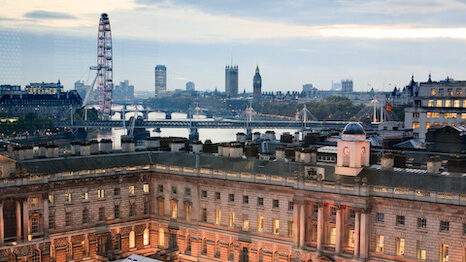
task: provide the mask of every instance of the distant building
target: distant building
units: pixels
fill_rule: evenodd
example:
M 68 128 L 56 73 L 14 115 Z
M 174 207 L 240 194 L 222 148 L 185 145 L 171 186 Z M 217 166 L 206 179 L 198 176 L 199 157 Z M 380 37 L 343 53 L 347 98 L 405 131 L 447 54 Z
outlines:
M 86 85 L 85 86 L 84 81 L 79 81 L 79 80 L 74 83 L 75 89 L 79 94 L 82 99 L 85 99 L 87 91 L 90 87 L 90 85 Z
M 341 88 L 341 83 L 335 82 L 334 83 L 332 79 L 331 87 L 331 91 L 333 91 L 340 90 Z
M 157 65 L 155 68 L 155 94 L 157 95 L 159 94 L 167 91 L 167 79 L 166 66 L 164 65 Z
M 257 102 L 261 100 L 261 76 L 259 71 L 259 67 L 257 65 L 253 81 L 253 100 Z
M 44 83 L 46 82 L 38 83 L 31 83 L 28 85 L 26 85 L 25 90 L 30 94 L 55 94 L 64 92 L 63 86 L 61 85 L 59 79 L 57 83 Z
M 20 94 L 21 92 L 21 86 L 19 85 L 10 85 L 4 84 L 6 85 L 0 85 L 0 95 L 5 94 Z
M 341 87 L 342 87 L 341 91 L 346 93 L 351 92 L 353 92 L 353 81 L 348 79 L 349 80 L 342 80 L 341 83 Z
M 187 82 L 186 85 L 186 91 L 190 91 L 191 92 L 195 91 L 195 85 L 194 83 L 190 81 L 191 82 Z
M 134 85 L 130 85 L 129 82 L 129 80 L 125 80 L 121 82 L 120 83 L 120 84 L 115 86 L 115 87 L 113 91 L 114 100 L 120 101 L 122 102 L 126 101 L 128 102 L 134 100 Z
M 393 90 L 388 98 L 390 103 L 394 106 L 403 105 L 407 105 L 412 103 L 414 98 L 417 94 L 419 90 L 419 86 L 417 82 L 414 81 L 414 76 L 412 76 L 412 78 L 409 84 L 404 87 L 403 89 L 399 89 L 395 86 L 394 90 Z M 429 74 L 429 81 L 427 82 L 431 82 L 431 79 Z
M 427 130 L 432 126 L 449 126 L 466 125 L 466 81 L 457 81 L 448 78 L 444 81 L 434 82 L 429 78 L 429 82 L 420 82 L 418 91 L 413 92 L 414 97 L 412 107 L 405 108 L 405 128 L 413 128 L 413 136 L 425 140 Z
M 238 96 L 238 66 L 226 66 L 225 71 L 225 90 L 227 97 L 234 97 Z

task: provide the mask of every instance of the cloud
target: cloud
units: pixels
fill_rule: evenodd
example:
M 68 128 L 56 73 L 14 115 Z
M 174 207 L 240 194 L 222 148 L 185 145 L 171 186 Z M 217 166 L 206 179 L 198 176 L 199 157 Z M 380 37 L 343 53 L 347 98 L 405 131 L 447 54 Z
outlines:
M 41 10 L 35 10 L 37 11 L 32 11 L 25 14 L 24 16 L 25 18 L 42 19 L 76 19 L 76 17 L 72 15 L 70 15 L 66 13 L 52 12 Z

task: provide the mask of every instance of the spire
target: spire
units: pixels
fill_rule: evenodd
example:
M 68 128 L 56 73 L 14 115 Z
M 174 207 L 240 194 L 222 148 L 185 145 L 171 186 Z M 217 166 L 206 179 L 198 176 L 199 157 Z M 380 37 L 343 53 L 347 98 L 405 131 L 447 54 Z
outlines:
M 429 74 L 428 83 L 432 83 L 431 77 L 431 73 L 429 71 Z
M 256 71 L 257 75 L 259 72 L 259 68 L 257 64 Z

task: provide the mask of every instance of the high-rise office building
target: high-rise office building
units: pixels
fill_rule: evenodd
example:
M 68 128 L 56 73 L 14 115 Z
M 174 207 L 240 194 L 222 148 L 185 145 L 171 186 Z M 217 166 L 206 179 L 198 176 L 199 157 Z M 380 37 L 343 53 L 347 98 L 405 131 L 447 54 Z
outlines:
M 353 81 L 348 79 L 349 80 L 342 80 L 341 83 L 342 88 L 342 92 L 353 92 Z
M 226 66 L 225 71 L 225 87 L 226 95 L 229 97 L 236 97 L 238 94 L 238 67 L 237 65 L 235 66 Z
M 257 65 L 253 81 L 253 98 L 255 102 L 259 102 L 261 98 L 261 76 L 259 71 L 259 67 Z
M 155 68 L 155 94 L 157 95 L 161 93 L 166 92 L 167 88 L 167 81 L 166 66 L 164 65 L 157 65 Z

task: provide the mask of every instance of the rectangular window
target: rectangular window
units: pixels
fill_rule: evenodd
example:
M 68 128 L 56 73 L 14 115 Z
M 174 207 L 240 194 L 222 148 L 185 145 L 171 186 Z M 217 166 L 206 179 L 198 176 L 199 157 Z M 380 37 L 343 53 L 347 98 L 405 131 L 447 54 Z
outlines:
M 39 206 L 39 198 L 31 198 L 30 203 L 31 203 L 31 207 L 32 209 L 40 207 Z
M 88 192 L 84 192 L 83 194 L 82 192 L 82 201 L 87 201 L 88 199 Z
M 54 214 L 49 214 L 49 229 L 55 229 L 55 218 Z
M 98 198 L 104 198 L 105 196 L 105 190 L 103 189 L 99 189 L 98 192 Z
M 426 229 L 427 225 L 427 222 L 426 218 L 418 218 L 417 223 L 417 228 L 420 229 Z
M 158 213 L 160 216 L 164 216 L 164 199 L 162 198 L 163 199 L 158 199 Z
M 466 113 L 461 113 L 461 119 L 466 119 Z
M 72 202 L 72 194 L 70 193 L 65 193 L 65 202 Z
M 221 201 L 221 196 L 220 192 L 215 192 L 215 200 L 219 201 L 220 199 Z
M 72 212 L 66 212 L 65 215 L 65 226 L 71 226 L 72 224 Z
M 257 232 L 263 232 L 264 225 L 263 221 L 265 219 L 261 216 L 258 216 L 257 219 Z
M 189 188 L 185 188 L 185 197 L 190 197 L 191 195 L 191 189 Z
M 439 95 L 439 96 L 443 96 L 444 94 L 444 89 L 443 88 L 439 88 L 439 93 L 438 91 Z
M 279 233 L 279 220 L 277 219 L 273 219 L 272 223 L 273 223 L 272 233 L 276 235 L 280 234 Z
M 136 215 L 136 207 L 135 203 L 133 203 L 129 205 L 129 216 L 132 217 Z
M 172 185 L 171 192 L 172 190 L 172 195 L 177 195 L 177 187 L 173 186 Z
M 435 96 L 436 94 L 436 89 L 435 88 L 431 88 L 431 96 Z
M 114 208 L 114 218 L 116 219 L 120 218 L 120 214 L 119 205 L 115 205 Z
M 89 211 L 86 207 L 84 210 L 83 208 L 82 215 L 82 223 L 84 224 L 89 223 Z
M 425 260 L 426 258 L 426 248 L 424 246 L 423 242 L 422 242 L 418 240 L 417 243 L 417 258 L 420 259 L 421 259 Z
M 229 201 L 230 203 L 235 201 L 235 199 L 234 194 L 229 194 Z
M 48 203 L 51 205 L 55 204 L 54 199 L 54 195 L 48 195 Z
M 314 212 L 311 214 L 315 217 L 317 217 L 318 213 L 318 208 L 319 210 L 318 205 L 313 205 L 313 210 L 312 211 Z
M 456 119 L 457 117 L 457 113 L 444 113 L 444 118 L 447 119 Z
M 449 232 L 449 221 L 440 221 L 440 232 Z
M 461 88 L 457 88 L 456 90 L 456 94 L 457 96 L 461 96 L 462 94 L 462 89 Z
M 348 232 L 348 247 L 353 248 L 354 248 L 354 239 L 355 231 L 350 229 Z
M 215 223 L 216 225 L 220 225 L 221 223 L 221 210 L 217 209 L 215 211 Z
M 207 209 L 205 208 L 202 209 L 202 214 L 201 221 L 203 222 L 207 222 Z
M 334 227 L 330 227 L 329 230 L 329 244 L 331 245 L 335 245 L 336 241 L 336 228 Z
M 178 208 L 177 204 L 179 204 L 175 201 L 170 201 L 172 202 L 171 205 L 171 218 L 173 219 L 177 219 L 177 214 Z
M 257 200 L 257 206 L 262 207 L 264 206 L 264 202 L 262 197 L 258 197 Z
M 290 201 L 288 203 L 288 211 L 293 211 L 294 209 L 294 202 Z
M 229 227 L 232 227 L 232 229 L 235 225 L 235 213 L 230 211 L 229 214 Z
M 384 251 L 384 236 L 382 235 L 376 235 L 376 252 L 378 252 L 383 253 Z
M 143 183 L 143 193 L 149 193 L 149 184 L 145 183 L 144 185 Z
M 247 195 L 243 195 L 243 204 L 247 205 L 249 202 L 248 196 Z
M 336 216 L 337 211 L 336 213 L 336 207 L 331 207 L 330 210 L 330 216 Z
M 104 221 L 105 219 L 105 207 L 100 207 L 99 210 L 99 221 Z
M 150 204 L 148 200 L 145 200 L 144 203 L 144 213 L 145 215 L 149 214 L 150 206 Z
M 459 108 L 460 106 L 460 100 L 454 100 L 454 106 L 455 108 Z
M 120 196 L 120 188 L 114 188 L 114 196 Z
M 436 107 L 442 107 L 442 100 L 436 100 Z
M 419 118 L 420 117 L 420 113 L 418 112 L 413 112 L 413 118 Z
M 185 213 L 186 217 L 185 217 L 187 221 L 191 221 L 191 209 L 192 209 L 191 205 L 185 205 Z
M 134 195 L 135 193 L 135 187 L 133 186 L 129 186 L 129 195 Z
M 448 96 L 453 96 L 453 89 L 452 88 L 448 88 L 447 90 Z
M 311 241 L 313 242 L 317 242 L 317 224 L 312 224 L 310 229 L 311 231 Z
M 163 185 L 158 185 L 158 193 L 163 193 L 164 189 L 163 190 Z
M 32 216 L 31 227 L 31 233 L 39 233 L 39 217 L 35 216 L 33 218 Z
M 427 118 L 439 118 L 439 114 L 440 116 L 439 112 L 427 112 L 426 115 Z
M 397 215 L 396 218 L 396 226 L 404 226 L 405 224 L 405 216 Z
M 243 214 L 243 225 L 242 230 L 244 231 L 248 231 L 249 229 L 249 225 L 248 214 Z
M 434 105 L 434 100 L 428 100 L 428 107 L 433 107 Z
M 293 221 L 288 221 L 287 224 L 288 228 L 287 233 L 288 238 L 292 238 L 293 236 Z
M 279 200 L 275 200 L 274 198 L 272 208 L 276 208 L 274 209 L 279 208 Z
M 351 219 L 355 219 L 355 213 L 354 209 L 350 209 L 349 212 L 349 218 Z
M 419 122 L 415 121 L 413 121 L 412 124 L 412 128 L 414 129 L 418 129 L 420 126 Z
M 205 199 L 206 197 L 207 199 L 207 192 L 208 191 L 202 190 L 201 194 L 201 198 Z
M 445 100 L 445 107 L 451 107 L 451 100 Z
M 449 260 L 449 246 L 446 244 L 440 244 L 440 262 L 448 262 Z
M 431 125 L 431 123 L 430 122 L 426 122 L 426 129 L 429 129 Z
M 405 239 L 403 238 L 396 238 L 395 241 L 396 247 L 395 254 L 397 255 L 401 255 L 402 257 L 405 253 Z

